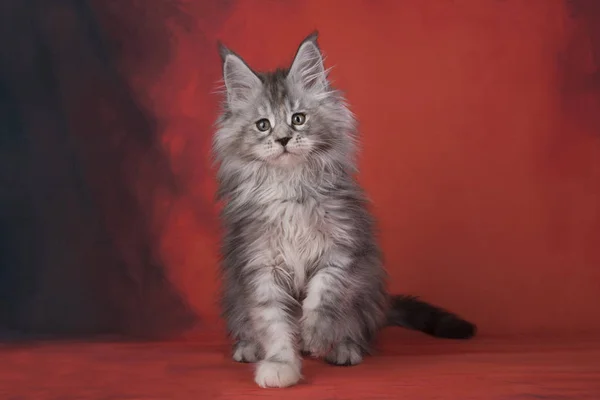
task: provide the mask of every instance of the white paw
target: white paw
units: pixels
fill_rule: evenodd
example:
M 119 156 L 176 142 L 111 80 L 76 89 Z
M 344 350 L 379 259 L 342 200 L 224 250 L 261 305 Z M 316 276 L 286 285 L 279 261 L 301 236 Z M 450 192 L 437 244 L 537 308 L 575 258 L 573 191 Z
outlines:
M 255 374 L 255 381 L 261 388 L 280 388 L 292 386 L 299 382 L 301 378 L 301 366 L 300 362 L 289 363 L 269 361 L 261 361 L 258 365 Z

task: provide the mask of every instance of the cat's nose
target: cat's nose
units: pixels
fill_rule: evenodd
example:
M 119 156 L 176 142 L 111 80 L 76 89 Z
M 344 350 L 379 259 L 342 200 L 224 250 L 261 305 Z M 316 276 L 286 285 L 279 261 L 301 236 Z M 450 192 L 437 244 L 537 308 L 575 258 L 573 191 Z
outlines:
M 292 138 L 288 137 L 285 137 L 275 140 L 282 145 L 284 148 L 290 140 Z

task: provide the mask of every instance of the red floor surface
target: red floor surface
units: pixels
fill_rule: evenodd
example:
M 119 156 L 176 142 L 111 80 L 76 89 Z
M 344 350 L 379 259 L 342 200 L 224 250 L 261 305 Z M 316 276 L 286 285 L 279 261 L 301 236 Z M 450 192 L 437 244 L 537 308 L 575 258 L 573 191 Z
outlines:
M 399 330 L 384 331 L 379 353 L 356 367 L 338 368 L 313 360 L 306 361 L 304 367 L 305 380 L 301 385 L 287 389 L 258 389 L 252 380 L 252 366 L 234 363 L 227 355 L 228 346 L 221 335 L 213 334 L 182 342 L 142 343 L 54 343 L 0 347 L 0 400 L 51 399 L 253 399 L 257 398 L 288 399 L 462 399 L 494 400 L 519 399 L 600 399 L 600 340 L 550 340 L 479 338 L 469 342 L 458 342 L 438 340 Z

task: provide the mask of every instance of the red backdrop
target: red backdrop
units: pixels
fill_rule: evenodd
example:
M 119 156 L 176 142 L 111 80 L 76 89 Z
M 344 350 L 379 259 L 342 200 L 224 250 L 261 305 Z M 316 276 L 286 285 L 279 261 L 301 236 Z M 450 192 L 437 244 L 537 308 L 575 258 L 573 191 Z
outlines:
M 371 197 L 393 290 L 416 294 L 455 311 L 478 323 L 483 334 L 558 334 L 600 332 L 600 146 L 600 90 L 598 69 L 600 61 L 600 15 L 594 1 L 535 0 L 387 1 L 242 1 L 219 2 L 181 1 L 181 9 L 147 9 L 144 15 L 149 20 L 169 14 L 170 50 L 167 64 L 154 60 L 152 42 L 147 49 L 123 48 L 120 68 L 127 73 L 138 96 L 157 116 L 175 171 L 187 180 L 187 196 L 155 199 L 155 214 L 168 220 L 161 233 L 161 254 L 168 266 L 170 277 L 205 322 L 218 315 L 218 235 L 217 207 L 213 201 L 215 184 L 209 156 L 213 122 L 218 112 L 217 88 L 221 70 L 215 43 L 220 39 L 259 70 L 289 63 L 300 40 L 316 27 L 336 85 L 344 90 L 360 122 L 363 147 L 360 160 L 360 179 Z M 137 35 L 133 27 L 126 33 L 111 28 L 109 14 L 97 0 L 97 12 L 112 35 Z M 112 14 L 118 14 L 125 3 L 113 1 Z

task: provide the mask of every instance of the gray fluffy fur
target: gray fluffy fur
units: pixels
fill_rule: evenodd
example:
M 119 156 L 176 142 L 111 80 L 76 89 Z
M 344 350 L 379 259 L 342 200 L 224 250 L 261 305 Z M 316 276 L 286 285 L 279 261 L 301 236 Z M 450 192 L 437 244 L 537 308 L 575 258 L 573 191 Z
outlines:
M 222 217 L 224 239 L 222 248 L 223 312 L 229 333 L 234 341 L 233 359 L 243 362 L 258 362 L 255 379 L 261 387 L 283 387 L 293 385 L 301 379 L 301 352 L 324 358 L 334 365 L 356 365 L 368 351 L 377 332 L 388 322 L 391 302 L 386 290 L 386 276 L 365 194 L 355 179 L 356 122 L 341 93 L 330 86 L 315 32 L 303 41 L 290 68 L 267 73 L 254 72 L 233 52 L 221 46 L 226 98 L 214 138 L 214 154 L 218 163 L 219 196 L 224 202 Z M 264 132 L 257 128 L 257 121 L 265 118 L 269 121 L 270 128 Z M 296 112 L 305 115 L 303 123 L 294 125 L 292 117 Z

